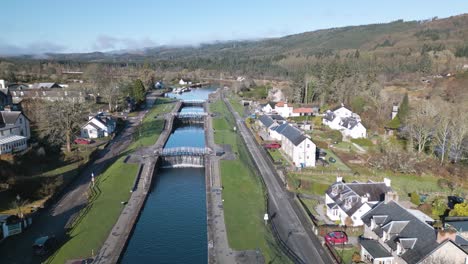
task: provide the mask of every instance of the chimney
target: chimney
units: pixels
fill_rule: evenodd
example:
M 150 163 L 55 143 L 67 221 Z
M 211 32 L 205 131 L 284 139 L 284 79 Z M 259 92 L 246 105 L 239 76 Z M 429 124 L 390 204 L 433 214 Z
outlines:
M 363 203 L 363 204 L 368 202 L 369 198 L 370 195 L 367 193 L 361 197 L 361 203 Z
M 385 193 L 384 202 L 386 204 L 390 202 L 391 201 L 399 202 L 398 201 L 399 199 L 397 193 L 392 191 L 389 191 Z
M 384 183 L 387 187 L 391 187 L 391 180 L 387 178 L 384 178 Z
M 344 105 L 345 104 L 341 103 L 341 107 L 344 107 Z
M 437 232 L 437 243 L 439 243 L 439 244 L 444 241 L 448 239 L 454 242 L 455 242 L 457 233 L 456 232 L 455 230 L 449 229 L 439 229 Z
M 337 182 L 343 182 L 343 177 L 339 176 L 337 176 L 336 181 Z

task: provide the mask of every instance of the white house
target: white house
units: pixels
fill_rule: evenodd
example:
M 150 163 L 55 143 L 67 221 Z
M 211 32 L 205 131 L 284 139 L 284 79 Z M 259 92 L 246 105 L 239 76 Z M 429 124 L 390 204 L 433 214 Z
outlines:
M 30 137 L 30 122 L 28 118 L 20 111 L 0 111 L 0 154 L 19 152 L 23 150 L 27 149 L 27 141 Z
M 404 264 L 412 264 L 416 263 L 421 264 L 446 263 L 455 264 L 466 264 L 468 255 L 465 251 L 450 239 L 440 239 L 441 233 L 406 209 L 393 200 L 386 200 L 377 205 L 371 210 L 361 217 L 364 224 L 364 233 L 360 240 L 361 248 L 361 259 L 367 263 Z
M 305 135 L 298 129 L 286 123 L 283 124 L 281 129 L 276 129 L 277 133 L 281 134 L 281 148 L 286 154 L 293 162 L 296 167 L 314 167 L 316 160 L 316 146 L 309 137 Z
M 278 102 L 275 106 L 274 111 L 280 115 L 285 118 L 292 116 L 293 111 L 293 107 L 288 105 L 287 103 L 283 102 Z
M 188 85 L 192 84 L 192 82 L 188 80 L 180 79 L 179 81 L 179 85 Z
M 81 131 L 81 137 L 86 138 L 96 138 L 105 137 L 110 135 L 114 132 L 116 127 L 116 123 L 113 118 L 102 113 L 98 113 L 97 115 L 91 116 L 86 124 L 82 126 Z
M 18 234 L 22 232 L 21 220 L 18 216 L 14 215 L 12 215 L 0 214 L 0 241 L 6 238 L 7 237 L 12 236 Z
M 342 182 L 342 177 L 337 177 L 337 181 L 329 187 L 325 194 L 325 201 L 327 209 L 327 215 L 330 220 L 334 221 L 338 221 L 343 225 L 349 222 L 350 218 L 352 221 L 352 226 L 362 226 L 363 224 L 361 217 L 368 212 L 378 203 L 384 200 L 386 195 L 395 195 L 391 187 L 391 181 L 388 179 L 384 179 L 384 182 L 374 182 L 370 181 L 365 183 L 358 182 L 346 183 Z
M 327 110 L 323 118 L 322 123 L 327 126 L 334 130 L 339 130 L 345 137 L 356 138 L 364 138 L 367 136 L 367 132 L 366 128 L 362 125 L 360 116 L 354 113 L 342 105 L 342 106 L 334 110 Z
M 265 103 L 267 104 L 262 104 L 260 105 L 261 109 L 262 112 L 266 114 L 271 114 L 274 110 L 274 105 L 271 103 Z

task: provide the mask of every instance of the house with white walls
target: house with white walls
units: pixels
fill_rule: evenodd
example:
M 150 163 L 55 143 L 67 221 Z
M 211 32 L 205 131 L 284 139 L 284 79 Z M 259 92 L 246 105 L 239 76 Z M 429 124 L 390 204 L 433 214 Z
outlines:
M 391 187 L 391 180 L 386 178 L 385 178 L 383 182 L 375 182 L 369 181 L 364 183 L 362 182 L 358 182 L 344 183 L 342 177 L 337 177 L 337 181 L 329 187 L 325 194 L 325 201 L 327 209 L 326 213 L 328 218 L 333 221 L 339 221 L 342 226 L 352 221 L 352 226 L 362 226 L 363 224 L 361 217 L 373 208 L 377 203 L 384 201 L 385 197 L 389 195 L 395 195 Z
M 279 102 L 275 104 L 274 110 L 275 112 L 285 118 L 291 117 L 293 112 L 293 107 L 287 104 L 289 103 L 286 102 Z
M 19 152 L 27 149 L 27 142 L 31 135 L 30 130 L 30 122 L 28 118 L 20 111 L 13 111 L 8 110 L 4 111 L 0 111 L 0 154 Z
M 260 108 L 263 113 L 267 114 L 271 114 L 274 110 L 275 104 L 273 103 L 267 103 L 265 104 L 260 104 Z
M 86 138 L 98 138 L 105 137 L 111 135 L 115 131 L 116 125 L 116 121 L 112 117 L 101 112 L 95 115 L 91 115 L 88 120 L 86 124 L 81 127 L 81 137 Z
M 315 143 L 311 140 L 309 136 L 305 134 L 297 128 L 294 127 L 287 123 L 280 126 L 284 126 L 279 133 L 281 136 L 281 148 L 288 157 L 293 161 L 293 165 L 299 168 L 304 167 L 315 167 L 316 163 L 316 147 Z
M 322 123 L 327 126 L 334 130 L 339 130 L 344 137 L 353 138 L 363 138 L 367 137 L 367 130 L 361 122 L 360 116 L 345 107 L 342 105 L 334 110 L 327 110 L 324 115 Z

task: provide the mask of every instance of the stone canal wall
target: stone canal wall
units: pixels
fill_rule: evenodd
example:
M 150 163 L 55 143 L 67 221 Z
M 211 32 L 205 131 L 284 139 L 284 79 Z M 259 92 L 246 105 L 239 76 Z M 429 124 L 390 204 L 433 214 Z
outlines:
M 93 263 L 106 264 L 112 264 L 118 262 L 130 238 L 136 223 L 145 203 L 152 186 L 153 181 L 159 162 L 159 156 L 155 155 L 148 155 L 143 157 L 142 158 L 142 167 L 138 170 L 141 174 L 135 176 L 140 178 L 139 179 L 132 193 L 130 198 L 121 213 L 116 223 L 112 229 L 109 235 L 96 257 Z M 182 102 L 177 102 L 171 113 L 166 114 L 164 118 L 165 120 L 164 128 L 157 141 L 149 150 L 150 153 L 154 153 L 154 150 L 162 148 L 164 146 L 172 132 L 174 121 L 174 117 L 173 113 L 179 112 L 182 106 Z

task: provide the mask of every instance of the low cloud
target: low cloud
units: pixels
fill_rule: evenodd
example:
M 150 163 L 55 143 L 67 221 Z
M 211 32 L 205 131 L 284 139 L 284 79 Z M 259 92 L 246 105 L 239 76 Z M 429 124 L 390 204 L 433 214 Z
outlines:
M 93 50 L 102 51 L 119 50 L 123 49 L 128 50 L 136 50 L 151 47 L 157 46 L 158 44 L 149 38 L 147 37 L 139 39 L 127 38 L 123 38 L 115 37 L 107 35 L 99 35 L 96 39 L 95 43 L 92 46 Z
M 66 50 L 65 46 L 50 42 L 46 41 L 40 41 L 31 43 L 27 45 L 17 45 L 8 43 L 0 40 L 0 55 L 3 56 L 29 55 L 42 55 L 46 53 L 55 53 L 62 52 Z

